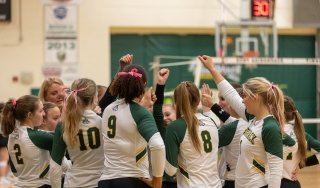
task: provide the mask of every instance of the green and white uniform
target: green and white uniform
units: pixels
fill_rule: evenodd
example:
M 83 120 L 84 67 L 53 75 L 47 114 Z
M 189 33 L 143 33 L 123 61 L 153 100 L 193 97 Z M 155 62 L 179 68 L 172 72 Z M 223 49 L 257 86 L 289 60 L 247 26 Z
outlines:
M 243 135 L 240 140 L 240 155 L 237 163 L 236 172 L 235 186 L 239 188 L 242 187 L 261 187 L 266 185 L 270 188 L 276 188 L 280 187 L 283 168 L 283 148 L 281 132 L 277 121 L 270 115 L 258 121 L 247 114 L 244 104 L 242 103 L 242 99 L 233 87 L 225 80 L 224 80 L 218 84 L 218 88 L 224 97 L 235 111 L 239 115 L 244 119 L 249 121 L 249 127 L 245 130 Z M 268 170 L 269 177 L 265 176 Z
M 298 147 L 295 147 L 294 150 L 291 149 L 284 154 L 284 160 L 283 169 L 284 167 L 283 174 L 283 178 L 294 181 L 291 177 L 292 177 L 292 173 L 298 168 L 299 168 L 299 164 L 300 160 L 298 156 Z M 319 161 L 320 157 L 319 153 L 320 151 L 320 142 L 312 137 L 308 134 L 306 132 L 306 140 L 308 148 L 313 150 L 317 153 L 307 158 L 306 166 L 310 166 L 315 164 L 318 163 L 319 165 L 319 162 L 314 163 L 315 161 Z M 284 128 L 285 132 L 292 138 L 297 142 L 297 140 L 296 136 L 294 132 L 294 125 L 290 124 L 286 124 Z M 312 164 L 308 164 L 308 160 L 310 160 L 310 159 L 314 160 Z M 288 150 L 285 147 L 284 150 Z
M 159 133 L 154 119 L 151 113 L 146 110 L 145 108 L 134 102 L 126 103 L 123 98 L 112 103 L 104 110 L 103 117 L 103 128 L 104 154 L 105 158 L 103 171 L 100 180 L 110 180 L 120 178 L 136 177 L 137 178 L 141 177 L 150 178 L 149 169 L 149 163 L 147 146 L 149 146 L 150 151 L 153 176 L 160 177 L 163 175 L 165 158 L 165 150 L 163 141 Z
M 179 188 L 200 187 L 222 187 L 219 177 L 217 167 L 217 156 L 219 140 L 217 127 L 211 119 L 197 112 L 196 116 L 199 122 L 198 135 L 201 147 L 201 154 L 195 149 L 188 131 L 186 122 L 182 119 L 178 119 L 174 121 L 167 127 L 165 143 L 166 145 L 166 156 L 167 160 L 165 170 L 167 174 L 171 176 L 176 174 L 177 178 L 177 184 Z
M 306 137 L 308 150 L 309 150 L 314 153 L 314 154 L 308 157 L 306 161 L 306 166 L 311 166 L 320 164 L 320 141 L 318 140 L 313 138 L 312 136 L 307 133 L 306 132 Z
M 82 120 L 79 126 L 78 141 L 76 145 L 72 148 L 63 135 L 63 124 L 58 124 L 55 132 L 52 153 L 51 155 L 52 159 L 50 164 L 52 169 L 50 174 L 50 178 L 52 183 L 52 187 L 59 187 L 60 183 L 61 170 L 61 166 L 66 150 L 68 151 L 70 158 L 73 163 L 71 168 L 67 172 L 65 178 L 64 187 L 68 188 L 71 187 L 97 187 L 103 166 L 103 146 L 101 128 L 102 124 L 101 117 L 91 110 L 85 110 Z
M 237 163 L 240 153 L 240 140 L 242 136 L 244 131 L 248 128 L 248 122 L 243 120 L 244 119 L 239 119 L 232 123 L 236 123 L 236 129 L 234 133 L 233 139 L 232 139 L 231 143 L 224 147 L 223 148 L 223 153 L 226 164 L 226 168 L 224 176 L 225 181 L 226 180 L 235 180 L 235 174 Z
M 288 151 L 287 151 L 288 149 L 284 147 L 284 154 L 283 173 L 283 178 L 285 178 L 289 180 L 291 180 L 292 174 L 296 169 L 298 166 L 300 161 L 298 155 L 298 147 L 295 147 L 294 150 Z M 284 129 L 285 133 L 289 135 L 290 137 L 296 141 L 297 141 L 296 134 L 295 136 L 294 129 L 294 125 L 290 124 L 286 124 L 284 127 Z
M 22 126 L 17 125 L 13 132 L 9 135 L 8 146 L 8 150 L 10 158 L 11 168 L 12 171 L 17 178 L 17 180 L 14 186 L 18 188 L 20 187 L 27 188 L 34 188 L 39 187 L 46 184 L 50 185 L 48 173 L 49 169 L 50 155 L 48 150 L 51 150 L 52 145 L 53 135 L 42 131 L 38 131 L 26 125 Z

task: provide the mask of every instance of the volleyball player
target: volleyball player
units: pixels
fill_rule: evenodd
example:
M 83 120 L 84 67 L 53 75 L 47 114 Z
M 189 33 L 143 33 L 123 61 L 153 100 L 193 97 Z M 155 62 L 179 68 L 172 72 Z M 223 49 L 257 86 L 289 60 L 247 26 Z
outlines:
M 99 183 L 99 187 L 104 187 L 108 188 L 117 187 L 140 187 L 144 186 L 144 182 L 139 178 L 152 178 L 152 186 L 157 188 L 161 187 L 165 158 L 165 151 L 163 141 L 157 129 L 155 121 L 151 113 L 143 107 L 139 105 L 145 91 L 145 86 L 147 82 L 146 74 L 143 68 L 138 65 L 128 65 L 118 75 L 110 87 L 110 91 L 113 96 L 117 96 L 120 98 L 109 105 L 105 110 L 103 114 L 103 129 L 104 153 L 105 157 L 104 168 Z M 149 170 L 149 163 L 148 159 L 147 146 L 149 147 L 152 167 L 152 177 L 150 177 Z
M 199 59 L 211 74 L 219 89 L 224 97 L 238 114 L 244 119 L 249 121 L 249 127 L 245 130 L 240 142 L 240 155 L 237 163 L 236 172 L 236 187 L 280 187 L 282 175 L 283 157 L 283 149 L 282 138 L 283 128 L 285 120 L 284 115 L 284 99 L 283 94 L 280 88 L 264 78 L 258 77 L 249 79 L 248 81 L 243 84 L 244 96 L 242 104 L 242 99 L 235 90 L 222 76 L 215 68 L 211 57 L 205 55 L 203 56 L 199 56 Z M 266 169 L 269 168 L 269 176 L 266 176 Z
M 44 80 L 41 86 L 39 93 L 40 101 L 41 99 L 42 103 L 46 102 L 50 102 L 54 103 L 58 106 L 61 111 L 62 109 L 64 104 L 64 100 L 66 96 L 66 94 L 64 84 L 62 80 L 58 78 L 52 77 L 49 78 L 45 80 Z
M 243 120 L 234 110 L 221 94 L 221 92 L 218 93 L 219 99 L 219 104 L 213 104 L 209 86 L 206 84 L 204 84 L 201 89 L 202 97 L 202 102 L 203 106 L 209 107 L 214 114 L 225 124 L 231 123 L 233 124 L 226 127 L 231 126 L 227 134 L 233 134 L 233 138 L 231 142 L 226 145 L 223 149 L 222 155 L 223 157 L 223 161 L 219 161 L 219 173 L 222 171 L 221 177 L 224 179 L 224 188 L 235 188 L 235 174 L 237 163 L 240 153 L 240 139 L 244 132 L 248 127 L 248 122 Z M 242 93 L 242 89 L 238 87 L 237 92 L 241 95 Z M 226 164 L 220 164 L 224 162 Z M 220 132 L 224 129 L 221 129 Z M 224 167 L 224 169 L 221 168 Z
M 53 142 L 53 146 L 51 155 L 52 159 L 50 163 L 50 177 L 53 188 L 60 187 L 62 171 L 61 165 L 67 148 L 73 166 L 66 172 L 64 183 L 64 187 L 97 187 L 103 165 L 103 146 L 101 130 L 101 117 L 96 114 L 93 110 L 94 102 L 97 98 L 97 88 L 95 82 L 89 79 L 82 78 L 74 81 L 71 86 L 71 91 L 69 95 L 66 99 L 66 104 L 62 114 L 62 123 L 59 123 L 56 128 Z
M 38 97 L 30 95 L 21 96 L 18 100 L 13 99 L 8 101 L 5 105 L 3 112 L 2 127 L 3 134 L 9 136 L 8 143 L 8 150 L 10 158 L 11 168 L 12 171 L 17 178 L 15 183 L 15 187 L 32 188 L 38 187 L 45 188 L 50 188 L 50 183 L 48 174 L 50 158 L 49 150 L 51 150 L 53 137 L 52 134 L 36 130 L 35 128 L 40 126 L 42 122 L 44 113 L 42 103 Z M 18 126 L 16 120 L 20 122 Z
M 43 105 L 43 109 L 45 114 L 43 118 L 43 121 L 40 127 L 38 127 L 42 130 L 48 131 L 50 132 L 54 132 L 57 125 L 60 120 L 61 114 L 59 107 L 54 103 L 50 102 L 45 102 Z

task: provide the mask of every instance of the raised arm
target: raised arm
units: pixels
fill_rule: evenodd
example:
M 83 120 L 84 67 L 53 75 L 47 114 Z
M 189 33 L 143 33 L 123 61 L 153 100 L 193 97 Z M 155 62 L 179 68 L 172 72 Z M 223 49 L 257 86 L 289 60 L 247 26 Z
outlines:
M 201 62 L 208 70 L 209 71 L 218 87 L 218 89 L 231 106 L 239 116 L 245 120 L 248 120 L 246 112 L 245 106 L 242 102 L 242 98 L 226 79 L 221 75 L 219 71 L 215 68 L 214 63 L 211 57 L 206 55 L 202 55 L 204 56 L 198 56 L 198 57 Z
M 162 138 L 165 139 L 165 133 L 166 129 L 164 125 L 164 118 L 162 109 L 164 97 L 164 91 L 165 85 L 170 73 L 169 69 L 161 69 L 157 75 L 157 84 L 155 93 L 157 99 L 153 107 L 153 115 L 155 119 L 157 126 Z
M 101 112 L 100 114 L 102 115 L 105 108 L 114 101 L 115 101 L 117 96 L 115 96 L 111 95 L 109 88 L 112 83 L 114 79 L 113 78 L 109 85 L 104 95 L 99 102 L 99 107 L 101 108 Z M 119 61 L 119 67 L 118 72 L 121 72 L 124 68 L 126 66 L 132 64 L 133 56 L 132 54 L 127 54 L 123 56 L 122 56 Z M 117 73 L 115 76 L 116 77 Z

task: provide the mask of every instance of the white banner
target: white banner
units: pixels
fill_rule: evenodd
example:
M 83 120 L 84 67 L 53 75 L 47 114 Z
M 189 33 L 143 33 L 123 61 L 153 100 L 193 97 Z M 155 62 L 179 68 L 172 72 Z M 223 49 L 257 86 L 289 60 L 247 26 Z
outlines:
M 63 63 L 67 64 L 72 63 L 76 63 L 78 55 L 77 54 L 77 40 L 73 39 L 48 39 L 46 40 L 45 41 L 45 62 L 50 64 L 55 63 Z
M 77 34 L 77 13 L 78 9 L 77 5 L 72 4 L 70 5 L 57 4 L 59 5 L 52 4 L 54 5 L 45 5 L 45 37 L 48 38 L 76 38 Z

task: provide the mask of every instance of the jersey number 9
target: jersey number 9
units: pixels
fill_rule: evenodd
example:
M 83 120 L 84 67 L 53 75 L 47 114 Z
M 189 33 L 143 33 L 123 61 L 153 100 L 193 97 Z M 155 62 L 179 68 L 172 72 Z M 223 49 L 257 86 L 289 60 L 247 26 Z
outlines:
M 116 116 L 112 115 L 114 116 L 110 116 L 108 120 L 108 129 L 107 134 L 109 138 L 114 138 L 116 134 Z

